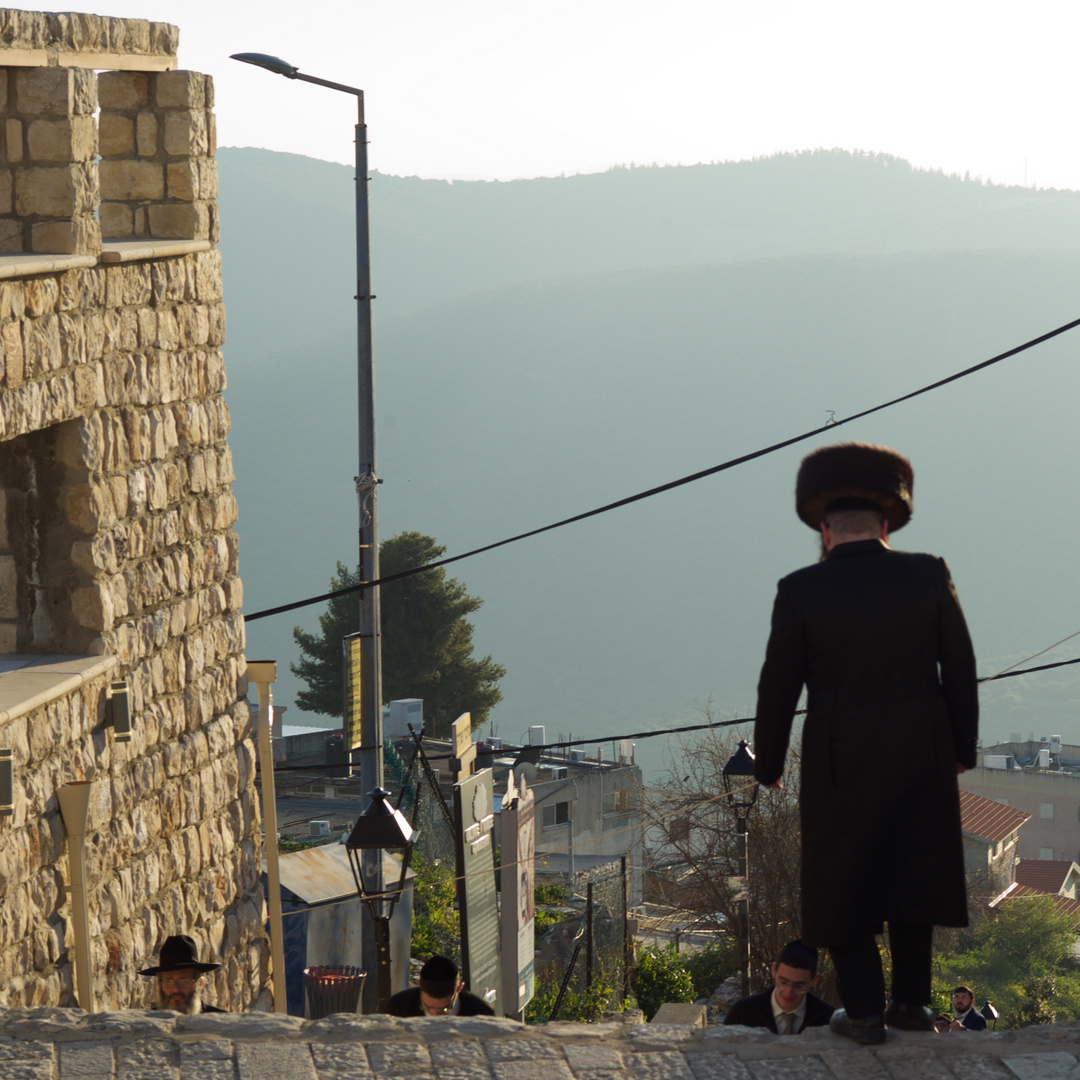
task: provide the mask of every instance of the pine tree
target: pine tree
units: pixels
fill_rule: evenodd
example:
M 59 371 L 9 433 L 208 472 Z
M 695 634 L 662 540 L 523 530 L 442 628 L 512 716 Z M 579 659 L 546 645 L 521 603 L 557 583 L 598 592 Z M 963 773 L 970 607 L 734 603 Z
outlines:
M 481 725 L 502 696 L 497 684 L 506 671 L 489 656 L 478 659 L 473 656 L 473 627 L 466 617 L 478 610 L 484 601 L 467 593 L 464 585 L 438 568 L 381 586 L 383 701 L 406 697 L 423 698 L 426 731 L 447 737 L 452 722 L 463 712 L 471 712 L 474 727 Z M 301 650 L 301 659 L 289 667 L 309 688 L 297 695 L 296 704 L 299 709 L 339 717 L 343 715 L 342 674 L 342 637 L 357 631 L 359 624 L 359 602 L 356 593 L 333 598 L 319 620 L 321 634 L 310 634 L 295 626 L 293 635 Z M 380 574 L 385 577 L 437 560 L 446 550 L 431 537 L 417 532 L 405 532 L 380 544 Z M 330 590 L 344 589 L 359 582 L 359 573 L 338 562 Z

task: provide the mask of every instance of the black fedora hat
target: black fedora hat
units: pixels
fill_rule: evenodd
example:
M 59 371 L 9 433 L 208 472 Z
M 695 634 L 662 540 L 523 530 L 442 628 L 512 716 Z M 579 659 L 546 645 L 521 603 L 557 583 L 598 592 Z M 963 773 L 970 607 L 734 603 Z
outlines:
M 144 976 L 152 976 L 171 971 L 190 969 L 206 972 L 218 969 L 222 965 L 214 963 L 202 963 L 197 960 L 197 948 L 193 939 L 186 935 L 175 935 L 167 938 L 161 947 L 158 965 L 138 972 Z

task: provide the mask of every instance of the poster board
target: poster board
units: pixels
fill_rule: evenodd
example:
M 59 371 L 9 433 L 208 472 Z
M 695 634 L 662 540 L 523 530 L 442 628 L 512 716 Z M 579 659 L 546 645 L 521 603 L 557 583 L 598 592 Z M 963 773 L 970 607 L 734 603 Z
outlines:
M 535 885 L 535 796 L 524 777 L 520 781 L 520 787 L 515 789 L 514 776 L 511 772 L 501 808 L 501 885 L 502 1003 L 506 1015 L 520 1015 L 535 993 L 534 889 Z
M 455 837 L 457 864 L 459 909 L 462 940 L 462 973 L 467 989 L 485 1000 L 495 1011 L 496 1015 L 502 1015 L 499 949 L 499 918 L 495 878 L 493 830 L 494 826 L 493 781 L 491 769 L 486 769 L 454 785 Z

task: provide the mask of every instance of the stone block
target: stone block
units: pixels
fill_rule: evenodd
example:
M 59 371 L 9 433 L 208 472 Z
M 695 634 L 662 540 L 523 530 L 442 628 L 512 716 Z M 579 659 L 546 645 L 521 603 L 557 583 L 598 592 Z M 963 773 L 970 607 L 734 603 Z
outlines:
M 25 291 L 24 284 L 17 280 L 0 281 L 0 320 L 21 319 L 25 312 Z
M 98 96 L 102 110 L 114 109 L 123 110 L 138 110 L 146 108 L 149 104 L 150 75 L 145 73 L 116 71 L 101 73 L 98 77 Z
M 15 173 L 15 212 L 21 216 L 37 215 L 47 217 L 70 218 L 76 215 L 93 213 L 97 208 L 98 197 L 97 169 L 92 164 L 74 164 L 16 168 Z
M 165 194 L 164 168 L 158 163 L 133 159 L 103 161 L 99 168 L 102 200 L 125 201 L 160 200 Z
M 96 150 L 96 127 L 93 116 L 77 116 L 58 119 L 36 119 L 29 122 L 27 129 L 27 147 L 30 159 L 36 162 L 87 162 L 94 157 Z
M 92 115 L 97 105 L 96 80 L 94 72 L 81 69 L 59 67 L 24 68 L 15 71 L 16 110 L 25 117 L 60 117 L 78 115 Z
M 5 121 L 5 148 L 6 158 L 9 163 L 17 163 L 23 161 L 23 125 L 20 120 L 12 118 Z
M 59 285 L 57 279 L 51 276 L 31 279 L 27 281 L 24 292 L 25 314 L 33 319 L 55 311 L 59 294 Z
M 13 175 L 10 169 L 0 169 L 0 214 L 10 214 L 13 209 Z
M 0 69 L 0 110 L 6 109 L 8 97 L 8 71 L 5 69 Z
M 164 132 L 163 147 L 166 154 L 173 157 L 207 156 L 210 152 L 209 134 L 207 127 L 206 113 L 201 110 L 183 110 L 164 113 Z
M 107 630 L 112 628 L 114 617 L 113 605 L 111 593 L 107 586 L 102 583 L 73 589 L 71 593 L 71 609 L 73 617 L 79 625 L 98 630 Z
M 81 216 L 75 220 L 35 224 L 31 234 L 31 244 L 33 252 L 56 254 L 79 254 L 96 255 L 101 253 L 101 234 L 98 219 L 87 216 Z
M 136 123 L 136 132 L 138 152 L 140 156 L 150 157 L 157 153 L 158 133 L 159 125 L 157 115 L 151 111 L 139 112 Z
M 104 202 L 100 203 L 99 219 L 102 235 L 107 238 L 130 238 L 133 234 L 133 223 L 134 219 L 132 207 L 124 202 Z
M 200 175 L 197 158 L 178 163 L 170 163 L 167 167 L 167 173 L 168 193 L 170 198 L 177 199 L 190 202 L 200 198 Z
M 196 202 L 192 203 L 151 205 L 148 209 L 150 235 L 156 238 L 171 239 L 208 239 L 210 228 L 209 212 L 206 203 Z
M 159 108 L 172 109 L 204 109 L 208 104 L 206 91 L 209 78 L 198 71 L 175 71 L 158 73 L 154 78 L 155 85 L 156 103 Z
M 0 619 L 16 619 L 19 613 L 17 600 L 18 592 L 18 575 L 16 561 L 14 555 L 0 555 Z
M 109 111 L 103 111 L 100 116 L 98 129 L 99 149 L 102 157 L 131 156 L 135 153 L 135 123 L 129 116 Z
M 4 324 L 0 329 L 0 343 L 3 347 L 4 363 L 4 385 L 9 389 L 15 389 L 22 384 L 24 377 L 24 354 L 22 338 L 22 326 L 20 321 L 13 321 Z
M 0 254 L 19 253 L 25 250 L 24 230 L 22 224 L 18 221 L 10 219 L 0 219 Z

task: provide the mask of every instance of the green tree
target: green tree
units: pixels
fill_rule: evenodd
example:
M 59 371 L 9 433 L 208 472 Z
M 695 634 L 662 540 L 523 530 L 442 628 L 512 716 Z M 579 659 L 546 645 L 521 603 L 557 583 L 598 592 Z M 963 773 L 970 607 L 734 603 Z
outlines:
M 432 734 L 448 736 L 451 722 L 464 712 L 471 713 L 474 728 L 481 725 L 502 696 L 498 684 L 506 670 L 489 656 L 473 657 L 473 627 L 466 617 L 478 610 L 484 601 L 467 593 L 464 585 L 439 568 L 381 586 L 383 701 L 415 696 L 424 700 L 425 725 Z M 295 626 L 293 635 L 301 650 L 301 659 L 289 667 L 309 688 L 297 694 L 296 703 L 301 710 L 343 717 L 341 639 L 358 630 L 358 599 L 354 593 L 333 598 L 319 620 L 321 633 L 312 635 Z M 385 577 L 436 561 L 446 550 L 430 536 L 407 531 L 380 544 L 380 574 Z M 332 591 L 358 584 L 360 575 L 339 562 L 330 583 Z
M 1076 1017 L 1080 1012 L 1080 978 L 1072 951 L 1077 939 L 1074 918 L 1057 907 L 1053 896 L 1023 896 L 1010 900 L 990 919 L 976 929 L 974 947 L 961 953 L 934 957 L 939 983 L 947 983 L 943 990 L 962 983 L 972 985 L 979 1003 L 991 999 L 1001 1014 L 997 1027 L 1012 1028 L 1038 1023 L 1051 1023 L 1055 1016 Z
M 691 1002 L 695 1000 L 695 989 L 693 979 L 686 965 L 686 958 L 677 951 L 673 944 L 662 947 L 646 947 L 639 955 L 633 977 L 632 984 L 639 1006 L 644 1012 L 647 1020 L 651 1020 L 661 1005 L 667 1002 Z

